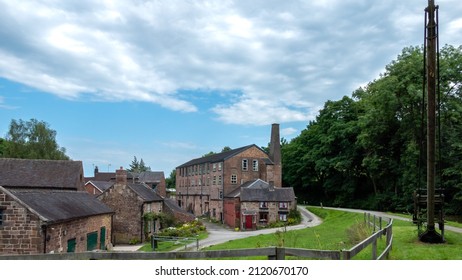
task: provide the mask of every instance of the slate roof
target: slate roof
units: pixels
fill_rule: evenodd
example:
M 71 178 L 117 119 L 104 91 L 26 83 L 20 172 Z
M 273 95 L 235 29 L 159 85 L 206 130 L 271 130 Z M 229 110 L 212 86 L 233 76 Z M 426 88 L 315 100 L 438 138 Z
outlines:
M 256 147 L 264 152 L 262 149 L 254 144 L 253 144 L 251 145 L 250 145 L 235 149 L 227 151 L 221 153 L 213 154 L 209 156 L 197 158 L 189 161 L 177 167 L 178 168 L 180 168 L 198 164 L 208 163 L 221 162 L 234 156 L 252 147 Z
M 59 160 L 46 160 L 24 159 L 20 159 L 0 158 L 0 186 L 12 187 L 45 188 L 72 189 L 80 189 L 83 185 L 83 167 L 81 161 Z
M 95 187 L 102 192 L 103 192 L 109 188 L 114 184 L 114 182 L 106 181 L 90 181 L 86 182 L 89 183 L 93 185 Z
M 134 177 L 140 182 L 160 182 L 163 178 L 164 180 L 164 172 L 160 171 L 147 171 L 139 173 L 134 173 L 130 172 L 132 177 Z
M 91 195 L 86 192 L 65 190 L 50 190 L 38 189 L 30 190 L 11 188 L 4 188 L 14 197 L 21 202 L 25 206 L 41 216 L 41 219 L 51 224 L 71 220 L 97 215 L 113 213 L 113 210 Z
M 178 206 L 177 202 L 174 200 L 169 198 L 165 198 L 164 200 L 165 206 L 169 208 L 171 211 L 175 212 L 179 212 L 189 216 L 192 218 L 194 218 L 196 217 L 192 214 L 188 212 L 184 209 Z
M 127 172 L 127 179 L 128 181 L 151 182 L 159 182 L 163 179 L 165 179 L 164 176 L 164 172 L 160 171 L 146 171 L 144 172 L 139 173 L 131 172 Z M 116 177 L 116 173 L 114 172 L 99 172 L 94 175 L 94 177 L 85 177 L 85 182 L 92 181 L 115 181 Z
M 293 188 L 276 188 L 272 186 L 268 183 L 260 179 L 256 179 L 258 180 L 249 181 L 245 183 L 238 188 L 229 193 L 226 197 L 230 198 L 240 197 L 240 201 L 253 202 L 287 202 L 295 200 L 295 194 Z
M 94 177 L 85 177 L 85 182 L 92 181 L 115 181 L 116 175 L 115 177 L 116 173 L 114 172 L 99 172 L 95 174 L 94 173 Z
M 143 184 L 130 184 L 130 183 L 126 185 L 131 189 L 141 198 L 146 202 L 163 201 L 163 199 L 156 193 L 150 188 Z

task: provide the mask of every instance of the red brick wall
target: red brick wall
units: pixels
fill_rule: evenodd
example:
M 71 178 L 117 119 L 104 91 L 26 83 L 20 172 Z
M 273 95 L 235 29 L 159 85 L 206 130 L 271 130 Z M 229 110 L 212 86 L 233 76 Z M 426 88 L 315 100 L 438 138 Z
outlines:
M 232 228 L 239 228 L 240 226 L 240 213 L 239 209 L 240 209 L 239 203 L 239 199 L 237 198 L 228 198 L 224 200 L 224 223 Z
M 223 168 L 219 171 L 219 163 L 215 163 L 217 168 L 213 172 L 213 163 L 209 164 L 209 172 L 205 174 L 195 174 L 188 176 L 186 167 L 184 173 L 178 168 L 176 173 L 177 191 L 178 196 L 181 201 L 182 207 L 184 209 L 193 211 L 195 215 L 201 215 L 204 210 L 201 211 L 199 194 L 201 189 L 205 193 L 210 194 L 209 198 L 210 212 L 212 218 L 220 220 L 221 215 L 224 211 L 223 206 L 223 202 L 220 196 L 220 192 L 223 191 L 222 197 L 228 194 L 242 184 L 250 180 L 261 179 L 265 181 L 274 181 L 275 187 L 281 187 L 280 183 L 278 183 L 281 179 L 280 168 L 276 168 L 272 165 L 266 165 L 264 160 L 270 157 L 255 145 L 223 162 L 221 162 Z M 246 172 L 242 170 L 242 159 L 248 159 L 248 168 Z M 253 171 L 253 160 L 258 160 L 258 171 Z M 234 185 L 231 181 L 231 175 L 237 175 L 237 181 Z M 217 179 L 215 184 L 213 184 L 213 177 Z M 219 176 L 221 176 L 221 185 L 218 181 Z M 215 209 L 215 217 L 213 214 L 213 209 Z M 200 179 L 201 187 L 198 183 Z
M 85 185 L 85 191 L 89 193 L 90 194 L 94 195 L 98 195 L 101 194 L 101 191 L 100 191 L 96 188 L 89 182 L 88 181 Z
M 229 193 L 242 184 L 248 181 L 258 179 L 267 180 L 267 175 L 266 166 L 263 159 L 268 158 L 268 155 L 256 147 L 252 147 L 243 152 L 225 161 L 224 166 L 224 187 L 225 195 Z M 247 171 L 242 171 L 242 160 L 247 158 L 248 162 L 248 167 Z M 258 160 L 258 171 L 253 171 L 253 160 Z M 237 184 L 231 184 L 231 175 L 237 175 Z

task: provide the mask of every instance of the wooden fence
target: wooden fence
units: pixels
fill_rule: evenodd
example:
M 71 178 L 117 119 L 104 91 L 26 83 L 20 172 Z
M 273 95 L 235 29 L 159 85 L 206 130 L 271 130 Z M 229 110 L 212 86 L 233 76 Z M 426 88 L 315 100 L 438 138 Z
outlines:
M 388 219 L 386 227 L 382 229 L 383 218 L 381 217 L 372 216 L 366 212 L 364 215 L 366 223 L 373 227 L 374 233 L 366 239 L 361 242 L 348 250 L 342 250 L 342 259 L 349 260 L 358 254 L 363 250 L 370 245 L 372 245 L 372 253 L 371 260 L 382 260 L 387 258 L 392 248 L 393 236 L 392 227 L 393 223 L 393 219 Z M 381 239 L 384 234 L 386 236 L 385 245 L 386 246 L 382 253 L 378 256 L 377 247 L 377 242 L 380 237 Z
M 0 260 L 104 260 L 142 260 L 205 259 L 215 259 L 226 258 L 247 257 L 264 256 L 271 260 L 285 260 L 287 256 L 326 260 L 350 260 L 360 252 L 370 245 L 372 245 L 372 255 L 371 259 L 378 260 L 386 259 L 392 247 L 393 238 L 392 231 L 393 221 L 390 219 L 382 230 L 382 219 L 376 224 L 376 216 L 371 221 L 370 214 L 366 222 L 374 226 L 375 232 L 365 240 L 348 250 L 342 250 L 338 251 L 332 250 L 317 250 L 294 248 L 289 248 L 273 247 L 250 249 L 221 250 L 186 252 L 188 251 L 170 252 L 114 252 L 97 251 L 78 253 L 46 254 L 30 255 L 16 255 L 0 256 Z M 377 257 L 377 240 L 384 235 L 386 236 L 386 249 Z M 365 220 L 367 215 L 365 213 Z

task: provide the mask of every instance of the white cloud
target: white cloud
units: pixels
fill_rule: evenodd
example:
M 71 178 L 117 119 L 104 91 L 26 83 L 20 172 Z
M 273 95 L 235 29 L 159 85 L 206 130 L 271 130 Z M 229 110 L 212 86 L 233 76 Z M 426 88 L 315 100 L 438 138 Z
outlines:
M 82 1 L 76 2 L 36 1 L 4 2 L 0 4 L 0 62 L 0 76 L 69 99 L 89 98 L 98 100 L 123 101 L 133 100 L 153 103 L 173 111 L 194 112 L 200 111 L 192 98 L 178 93 L 185 89 L 194 94 L 194 89 L 220 92 L 230 90 L 243 92 L 239 96 L 210 105 L 217 118 L 225 123 L 242 124 L 268 124 L 274 122 L 306 121 L 315 117 L 318 108 L 328 99 L 336 99 L 351 93 L 356 85 L 371 81 L 405 46 L 422 44 L 424 3 L 397 0 L 382 2 L 358 0 L 344 1 L 217 1 L 213 2 L 191 1 Z M 443 14 L 450 24 L 442 24 L 441 32 L 457 42 L 461 28 L 461 9 L 455 0 L 442 0 Z
M 290 136 L 296 133 L 297 131 L 298 133 L 298 130 L 294 128 L 290 127 L 286 128 L 281 129 L 280 133 L 282 137 L 285 137 Z

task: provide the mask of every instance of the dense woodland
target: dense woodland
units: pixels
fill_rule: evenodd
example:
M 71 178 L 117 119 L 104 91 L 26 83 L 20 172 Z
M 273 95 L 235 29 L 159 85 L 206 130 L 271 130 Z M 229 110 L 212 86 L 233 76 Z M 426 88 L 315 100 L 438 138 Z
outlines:
M 385 71 L 380 77 L 352 93 L 351 97 L 347 96 L 335 101 L 327 101 L 315 120 L 311 121 L 299 136 L 288 142 L 282 139 L 283 175 L 284 185 L 294 187 L 299 200 L 315 205 L 319 204 L 344 207 L 412 212 L 412 193 L 418 188 L 426 188 L 425 162 L 426 154 L 425 107 L 423 49 L 419 47 L 407 47 L 396 59 L 386 66 Z M 437 187 L 444 188 L 446 197 L 448 214 L 462 215 L 462 47 L 445 46 L 440 51 L 440 89 L 439 114 L 440 126 L 438 138 L 438 160 L 437 168 L 439 176 Z

